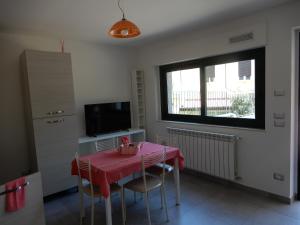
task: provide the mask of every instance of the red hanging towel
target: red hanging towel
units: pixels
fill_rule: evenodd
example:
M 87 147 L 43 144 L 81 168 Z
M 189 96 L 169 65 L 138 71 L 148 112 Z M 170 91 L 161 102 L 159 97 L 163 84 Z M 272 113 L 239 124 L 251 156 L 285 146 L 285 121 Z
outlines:
M 5 188 L 8 193 L 6 195 L 6 206 L 5 208 L 6 212 L 13 212 L 18 210 L 24 207 L 25 205 L 25 177 L 22 177 L 15 180 L 9 182 L 5 184 Z

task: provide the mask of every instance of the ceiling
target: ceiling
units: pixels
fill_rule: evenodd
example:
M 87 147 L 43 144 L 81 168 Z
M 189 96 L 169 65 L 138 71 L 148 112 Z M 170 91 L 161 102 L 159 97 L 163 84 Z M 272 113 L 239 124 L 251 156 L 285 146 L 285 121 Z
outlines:
M 292 0 L 121 0 L 121 4 L 125 10 L 126 17 L 138 25 L 142 33 L 140 37 L 128 40 L 113 39 L 108 36 L 107 32 L 112 24 L 121 19 L 121 14 L 117 6 L 117 0 L 0 0 L 0 30 L 15 32 L 23 32 L 50 36 L 67 39 L 75 39 L 110 44 L 117 44 L 128 45 L 141 44 L 147 41 L 156 39 L 172 35 L 185 31 L 227 19 L 232 19 L 287 2 Z

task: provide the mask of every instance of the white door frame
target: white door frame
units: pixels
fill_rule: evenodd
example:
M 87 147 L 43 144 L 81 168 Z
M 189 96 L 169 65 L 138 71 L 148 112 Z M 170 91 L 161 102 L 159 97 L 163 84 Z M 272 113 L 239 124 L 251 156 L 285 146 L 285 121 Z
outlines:
M 290 139 L 291 147 L 290 162 L 291 162 L 290 166 L 291 176 L 290 178 L 291 182 L 290 189 L 290 193 L 295 195 L 298 191 L 298 162 L 298 148 L 298 128 L 299 130 L 298 121 L 299 91 L 299 46 L 299 40 L 300 26 L 292 28 L 292 36 L 291 51 L 292 49 L 291 56 L 291 112 L 291 141 Z M 293 198 L 296 196 L 290 196 Z

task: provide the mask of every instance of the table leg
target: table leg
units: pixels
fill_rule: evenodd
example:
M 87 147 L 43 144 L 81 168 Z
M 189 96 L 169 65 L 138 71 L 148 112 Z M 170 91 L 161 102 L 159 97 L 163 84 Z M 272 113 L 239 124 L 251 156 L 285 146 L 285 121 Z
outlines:
M 136 200 L 136 192 L 134 192 L 134 203 L 138 202 Z M 133 179 L 137 178 L 135 177 L 135 173 L 133 173 L 132 176 Z
M 106 225 L 112 225 L 112 218 L 111 203 L 111 197 L 110 195 L 106 198 L 105 199 L 106 215 Z
M 175 161 L 174 176 L 176 188 L 176 205 L 180 205 L 180 182 L 179 167 L 179 160 L 177 157 Z

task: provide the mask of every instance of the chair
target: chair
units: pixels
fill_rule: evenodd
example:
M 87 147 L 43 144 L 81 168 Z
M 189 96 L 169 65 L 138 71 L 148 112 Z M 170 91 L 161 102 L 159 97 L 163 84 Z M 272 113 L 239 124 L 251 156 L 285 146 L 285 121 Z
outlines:
M 95 152 L 103 151 L 112 149 L 117 147 L 118 145 L 116 138 L 107 138 L 109 139 L 97 140 L 94 142 L 95 146 Z
M 83 195 L 85 194 L 91 197 L 91 225 L 94 225 L 94 198 L 98 198 L 97 197 L 101 198 L 102 194 L 99 187 L 92 184 L 91 164 L 89 159 L 87 162 L 80 160 L 78 154 L 76 153 L 75 157 L 77 165 L 78 171 L 78 182 L 80 197 L 80 225 L 82 225 L 83 218 L 85 217 L 85 214 L 83 202 Z M 110 189 L 111 193 L 119 192 L 121 196 L 121 203 L 122 211 L 123 225 L 125 224 L 124 204 L 123 199 L 124 201 L 122 189 L 118 184 L 115 183 L 110 185 Z M 87 173 L 89 179 L 88 180 L 82 177 L 82 173 Z
M 166 150 L 165 147 L 162 151 L 155 154 L 142 155 L 141 160 L 142 176 L 138 178 L 134 179 L 123 185 L 123 196 L 125 199 L 125 194 L 124 189 L 128 189 L 132 191 L 137 192 L 144 194 L 145 205 L 146 205 L 147 210 L 148 224 L 151 225 L 151 220 L 149 204 L 148 193 L 153 190 L 159 188 L 160 188 L 160 192 L 162 201 L 161 202 L 162 207 L 163 209 L 164 207 L 167 220 L 168 221 L 169 221 L 166 201 L 165 188 L 165 171 L 166 170 L 162 169 L 162 175 L 159 177 L 157 177 L 146 174 L 146 168 L 154 164 L 163 163 L 161 164 L 165 165 Z M 126 204 L 124 207 L 125 217 L 125 222 L 126 220 Z
M 100 145 L 99 141 L 96 141 L 94 142 L 95 146 L 95 151 L 98 152 L 102 150 Z
M 165 172 L 168 173 L 169 173 L 173 172 L 174 168 L 173 166 L 166 164 L 159 163 L 146 169 L 146 172 L 152 175 L 159 176 L 163 175 L 162 174 L 162 168 L 165 168 Z M 163 136 L 157 135 L 156 136 L 156 143 L 159 144 L 163 145 L 167 145 L 171 144 L 168 142 L 170 142 L 169 138 Z

